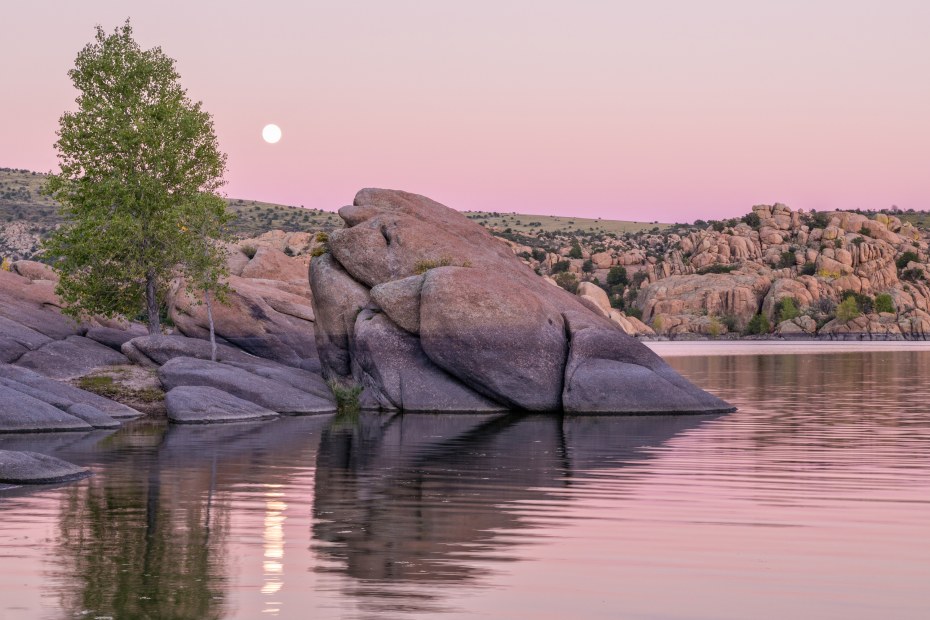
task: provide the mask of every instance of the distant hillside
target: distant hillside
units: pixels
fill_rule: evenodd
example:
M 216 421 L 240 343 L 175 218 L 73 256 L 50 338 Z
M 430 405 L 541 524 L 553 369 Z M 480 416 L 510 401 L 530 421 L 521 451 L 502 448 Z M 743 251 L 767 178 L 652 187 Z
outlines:
M 614 234 L 645 232 L 655 229 L 666 229 L 670 224 L 656 222 L 642 222 L 585 218 L 569 216 L 548 216 L 529 214 L 471 211 L 464 211 L 467 217 L 491 229 L 516 233 L 554 233 L 558 232 L 582 235 L 615 233 Z
M 4 227 L 0 235 L 0 255 L 15 258 L 27 258 L 38 250 L 39 241 L 60 223 L 59 206 L 52 198 L 40 193 L 46 179 L 46 174 L 20 169 L 0 168 L 0 227 Z M 331 230 L 342 226 L 342 220 L 333 212 L 233 198 L 226 200 L 236 218 L 230 227 L 233 234 L 246 238 L 256 236 L 271 229 L 281 229 L 289 232 Z

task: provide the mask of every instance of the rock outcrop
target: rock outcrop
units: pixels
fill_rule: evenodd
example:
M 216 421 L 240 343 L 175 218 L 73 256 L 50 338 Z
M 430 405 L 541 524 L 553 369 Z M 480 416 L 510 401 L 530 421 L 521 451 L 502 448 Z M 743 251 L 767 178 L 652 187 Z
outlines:
M 25 484 L 52 484 L 73 481 L 90 475 L 90 471 L 86 468 L 75 465 L 53 457 L 30 451 L 18 451 L 0 450 L 0 483 L 20 485 Z
M 325 378 L 363 386 L 364 405 L 389 409 L 448 411 L 488 411 L 503 407 L 527 410 L 612 413 L 654 411 L 699 412 L 731 410 L 727 403 L 700 390 L 676 374 L 661 359 L 631 337 L 599 307 L 546 282 L 526 266 L 507 246 L 459 213 L 425 197 L 393 190 L 366 189 L 358 193 L 353 204 L 339 211 L 347 226 L 329 236 L 329 253 L 311 260 L 310 279 L 316 324 L 316 341 Z M 598 339 L 610 344 L 596 347 Z

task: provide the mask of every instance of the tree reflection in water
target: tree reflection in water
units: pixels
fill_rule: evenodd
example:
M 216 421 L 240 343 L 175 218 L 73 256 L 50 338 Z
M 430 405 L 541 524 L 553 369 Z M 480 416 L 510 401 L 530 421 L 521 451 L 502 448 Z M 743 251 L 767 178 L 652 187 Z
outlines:
M 356 419 L 288 418 L 266 423 L 197 427 L 168 427 L 150 422 L 134 423 L 112 434 L 0 438 L 1 448 L 38 450 L 94 468 L 96 476 L 61 490 L 56 579 L 61 606 L 72 617 L 88 612 L 120 618 L 219 618 L 239 613 L 244 588 L 264 601 L 280 600 L 286 581 L 284 512 L 289 504 L 312 510 L 311 549 L 305 560 L 317 574 L 335 574 L 340 579 L 315 583 L 317 588 L 336 588 L 368 610 L 439 610 L 441 591 L 422 586 L 445 584 L 480 586 L 491 562 L 516 561 L 515 545 L 539 539 L 539 521 L 530 517 L 557 518 L 568 500 L 558 492 L 595 470 L 649 458 L 649 449 L 702 422 L 709 416 L 575 417 L 532 415 L 360 415 Z M 259 585 L 232 573 L 244 558 L 229 556 L 231 547 L 263 571 Z M 244 525 L 252 528 L 247 544 L 241 541 Z M 238 541 L 229 540 L 235 519 Z M 300 591 L 297 597 L 313 597 L 313 591 Z

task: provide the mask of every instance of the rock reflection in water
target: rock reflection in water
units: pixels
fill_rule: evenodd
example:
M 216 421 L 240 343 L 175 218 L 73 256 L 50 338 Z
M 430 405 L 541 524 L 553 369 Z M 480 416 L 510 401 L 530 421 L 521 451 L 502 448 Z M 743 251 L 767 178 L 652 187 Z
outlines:
M 521 512 L 527 504 L 557 504 L 567 501 L 553 491 L 571 485 L 576 475 L 648 458 L 648 449 L 715 416 L 647 416 L 613 417 L 521 415 L 511 414 L 499 416 L 403 415 L 388 417 L 363 414 L 355 426 L 327 428 L 321 440 L 316 476 L 313 535 L 317 549 L 336 561 L 336 566 L 358 581 L 356 595 L 384 596 L 400 582 L 446 582 L 478 579 L 482 570 L 475 561 L 483 559 L 508 560 L 508 550 L 520 540 L 520 530 L 526 528 Z

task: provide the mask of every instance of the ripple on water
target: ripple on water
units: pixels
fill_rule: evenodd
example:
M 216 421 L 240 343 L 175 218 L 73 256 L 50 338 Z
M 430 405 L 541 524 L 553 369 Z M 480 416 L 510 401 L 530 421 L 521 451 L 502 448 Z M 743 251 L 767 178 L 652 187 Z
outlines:
M 677 370 L 740 408 L 734 415 L 624 417 L 361 415 L 356 419 L 292 418 L 261 424 L 186 428 L 144 423 L 87 438 L 0 438 L 0 448 L 14 443 L 93 468 L 96 476 L 58 488 L 0 490 L 0 616 L 58 617 L 83 613 L 118 617 L 280 618 L 305 617 L 543 617 L 782 618 L 786 617 L 919 618 L 930 609 L 926 580 L 930 557 L 930 386 L 914 379 L 930 372 L 930 353 L 876 351 L 825 355 L 683 357 L 670 360 Z

